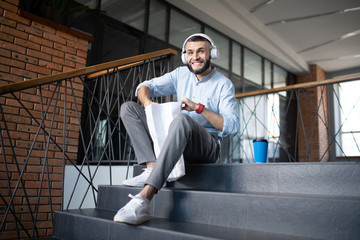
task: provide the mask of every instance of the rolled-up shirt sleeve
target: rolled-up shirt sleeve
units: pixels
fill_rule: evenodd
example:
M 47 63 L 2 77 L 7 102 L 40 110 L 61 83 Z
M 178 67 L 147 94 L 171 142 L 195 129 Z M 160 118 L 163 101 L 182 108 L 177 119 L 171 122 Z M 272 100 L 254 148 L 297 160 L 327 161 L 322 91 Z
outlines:
M 235 97 L 235 92 L 234 88 L 232 84 L 228 84 L 224 86 L 224 87 L 221 94 L 221 99 L 219 105 L 220 113 L 223 117 L 224 119 L 224 123 L 223 128 L 221 134 L 223 136 L 232 135 L 230 136 L 236 135 L 239 130 L 240 126 L 239 121 L 239 115 L 237 101 Z
M 150 97 L 154 97 L 163 96 L 174 94 L 176 93 L 176 88 L 175 88 L 173 72 L 169 73 L 167 73 L 160 77 L 155 78 L 143 82 L 138 85 L 135 91 L 135 96 L 138 97 L 137 93 L 140 87 L 145 86 L 149 88 L 150 92 Z

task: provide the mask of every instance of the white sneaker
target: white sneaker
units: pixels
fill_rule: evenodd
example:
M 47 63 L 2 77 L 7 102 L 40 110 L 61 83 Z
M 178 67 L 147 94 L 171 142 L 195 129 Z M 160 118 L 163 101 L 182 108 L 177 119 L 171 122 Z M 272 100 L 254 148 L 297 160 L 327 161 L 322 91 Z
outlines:
M 138 194 L 134 196 L 130 194 L 128 195 L 131 199 L 132 198 L 124 207 L 120 209 L 114 217 L 114 221 L 117 222 L 121 222 L 136 225 L 140 224 L 149 220 L 150 218 L 150 201 L 139 194 Z
M 143 187 L 146 181 L 150 175 L 152 168 L 144 168 L 144 169 L 143 173 L 135 177 L 128 179 L 127 179 L 122 182 L 124 184 L 122 185 L 133 187 Z

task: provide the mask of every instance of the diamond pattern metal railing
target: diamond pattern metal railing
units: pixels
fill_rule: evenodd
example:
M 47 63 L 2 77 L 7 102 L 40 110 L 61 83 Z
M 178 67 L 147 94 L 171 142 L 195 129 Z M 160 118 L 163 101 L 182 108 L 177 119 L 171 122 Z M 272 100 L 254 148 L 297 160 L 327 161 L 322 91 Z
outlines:
M 360 118 L 360 96 L 349 90 L 360 86 L 359 75 L 354 75 L 343 78 L 327 80 L 318 83 L 300 84 L 274 89 L 269 89 L 251 93 L 237 94 L 239 106 L 241 128 L 239 134 L 231 139 L 231 149 L 225 162 L 233 162 L 250 163 L 254 162 L 254 153 L 252 141 L 258 138 L 264 138 L 269 141 L 268 154 L 268 162 L 288 162 L 337 161 L 341 158 L 356 159 L 360 156 L 360 130 L 355 121 Z M 352 135 L 345 140 L 343 135 Z M 342 148 L 350 145 L 353 147 L 345 149 Z M 352 83 L 352 87 L 347 86 Z M 352 99 L 347 101 L 348 97 Z
M 37 238 L 48 235 L 52 224 L 54 211 L 68 208 L 72 200 L 72 196 L 77 189 L 82 188 L 78 183 L 83 180 L 87 184 L 83 202 L 86 196 L 91 195 L 96 206 L 96 199 L 97 187 L 93 184 L 99 165 L 105 163 L 109 165 L 110 185 L 111 183 L 111 165 L 116 164 L 130 164 L 135 158 L 131 143 L 122 124 L 118 114 L 122 103 L 133 99 L 135 88 L 141 81 L 162 75 L 172 69 L 172 55 L 177 53 L 173 50 L 162 51 L 120 61 L 108 63 L 34 80 L 34 85 L 29 81 L 24 84 L 15 84 L 1 87 L 0 104 L 0 160 L 1 174 L 0 197 L 1 235 L 7 238 Z M 71 164 L 77 171 L 74 188 L 67 206 L 63 206 L 64 172 L 65 166 Z M 90 171 L 90 166 L 95 167 L 94 171 Z M 169 99 L 157 99 L 163 101 Z

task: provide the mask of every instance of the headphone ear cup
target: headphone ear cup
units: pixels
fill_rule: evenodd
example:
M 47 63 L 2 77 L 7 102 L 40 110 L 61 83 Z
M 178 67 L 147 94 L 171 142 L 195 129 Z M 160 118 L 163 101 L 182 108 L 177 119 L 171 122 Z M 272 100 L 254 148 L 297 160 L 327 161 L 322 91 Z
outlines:
M 186 53 L 182 53 L 181 55 L 181 59 L 183 64 L 187 64 L 187 62 Z
M 211 50 L 211 54 L 210 52 L 211 56 L 211 59 L 217 59 L 219 57 L 219 53 L 217 47 L 215 46 L 213 46 Z

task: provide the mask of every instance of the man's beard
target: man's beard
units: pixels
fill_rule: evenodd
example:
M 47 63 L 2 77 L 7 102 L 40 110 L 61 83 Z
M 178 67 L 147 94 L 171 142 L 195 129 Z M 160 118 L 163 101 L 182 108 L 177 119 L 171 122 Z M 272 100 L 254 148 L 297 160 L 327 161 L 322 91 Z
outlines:
M 201 69 L 195 70 L 194 71 L 191 65 L 192 64 L 187 63 L 187 65 L 190 71 L 197 75 L 199 75 L 203 73 L 210 67 L 211 63 L 210 59 L 206 59 L 204 65 Z

